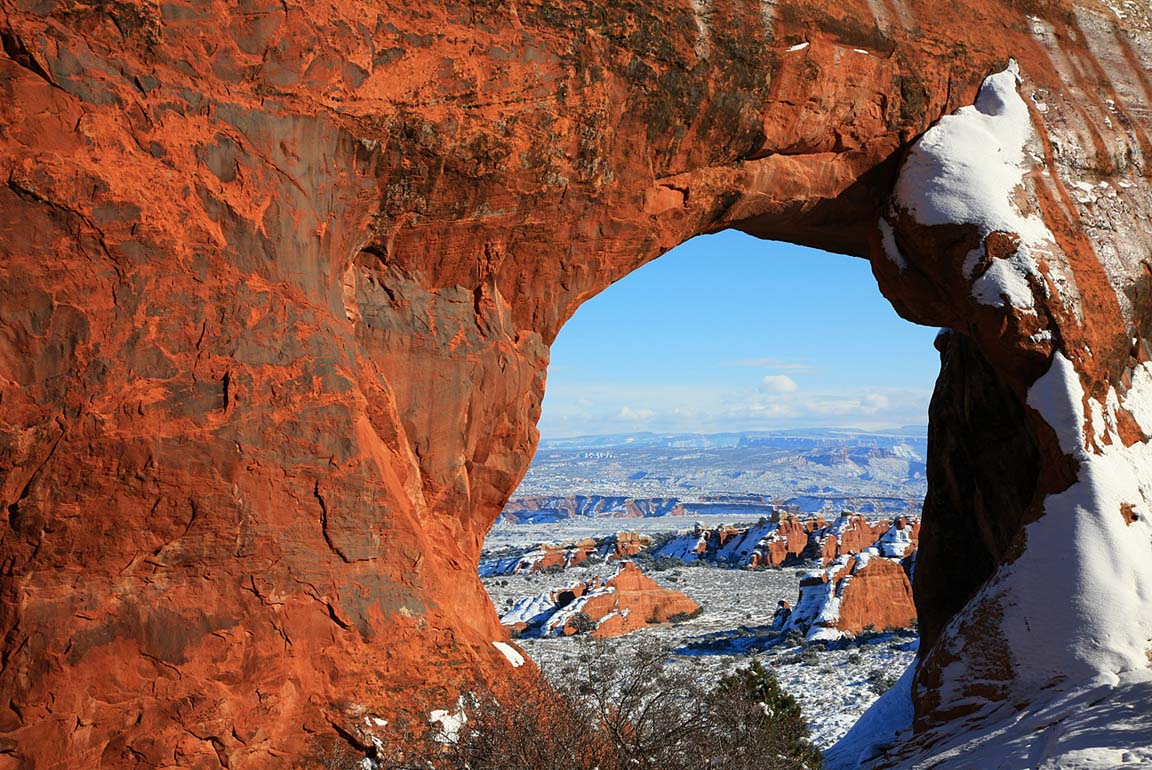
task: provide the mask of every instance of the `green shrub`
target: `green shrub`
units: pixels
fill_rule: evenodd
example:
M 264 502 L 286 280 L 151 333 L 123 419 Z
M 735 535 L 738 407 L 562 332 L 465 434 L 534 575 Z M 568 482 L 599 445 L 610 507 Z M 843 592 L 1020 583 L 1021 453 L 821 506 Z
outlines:
M 869 689 L 877 695 L 882 695 L 895 684 L 897 678 L 890 675 L 879 669 L 873 669 L 868 672 L 867 678 Z

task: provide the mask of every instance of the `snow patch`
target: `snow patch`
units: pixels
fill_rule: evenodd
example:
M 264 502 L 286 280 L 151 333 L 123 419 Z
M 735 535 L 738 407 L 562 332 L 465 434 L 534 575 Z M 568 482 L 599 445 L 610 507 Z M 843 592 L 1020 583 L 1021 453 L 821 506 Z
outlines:
M 1040 413 L 1056 432 L 1061 449 L 1070 456 L 1080 458 L 1085 455 L 1084 413 L 1083 393 L 1073 364 L 1062 352 L 1057 351 L 1054 355 L 1048 372 L 1038 378 L 1029 390 L 1027 404 Z
M 914 661 L 905 670 L 898 680 L 869 708 L 843 737 L 825 753 L 824 770 L 854 770 L 868 760 L 880 755 L 884 747 L 894 742 L 900 732 L 911 728 L 914 716 L 911 692 L 915 669 Z
M 1125 406 L 1132 415 L 1145 435 L 1152 435 L 1152 363 L 1144 363 L 1135 368 L 1132 374 L 1132 383 L 1124 402 Z
M 980 303 L 1001 307 L 1007 305 L 1027 311 L 1035 307 L 1029 278 L 1038 275 L 1034 255 L 1055 250 L 1055 238 L 1039 216 L 1021 214 L 1015 200 L 1031 162 L 1025 147 L 1035 136 L 1028 107 L 1016 90 L 1021 75 L 1014 59 L 1006 69 L 985 79 L 975 103 L 941 119 L 915 143 L 901 171 L 896 188 L 896 202 L 922 225 L 975 224 L 982 239 L 997 231 L 1019 235 L 1020 245 L 1009 258 L 993 258 L 993 264 L 973 283 L 972 294 Z M 971 279 L 984 254 L 982 245 L 969 253 L 964 265 L 965 276 Z M 885 252 L 898 264 L 894 241 L 885 244 Z
M 464 708 L 466 697 L 462 696 L 458 699 L 456 711 L 441 709 L 434 710 L 429 713 L 429 724 L 438 725 L 438 733 L 435 737 L 440 743 L 456 743 L 459 737 L 459 732 L 467 721 L 467 717 Z
M 898 527 L 894 521 L 887 531 L 880 538 L 874 546 L 882 557 L 902 559 L 912 547 L 912 524 L 908 523 L 902 528 Z
M 803 50 L 809 47 L 810 43 L 808 42 L 804 42 L 792 46 L 787 49 L 787 52 L 794 52 L 798 51 Z
M 896 243 L 894 231 L 890 223 L 885 219 L 881 219 L 879 225 L 881 232 L 881 241 L 886 256 L 900 269 L 904 270 L 908 268 L 908 262 Z
M 492 643 L 496 649 L 502 653 L 512 666 L 514 668 L 518 668 L 524 665 L 525 659 L 522 654 L 510 645 L 501 641 L 496 641 Z

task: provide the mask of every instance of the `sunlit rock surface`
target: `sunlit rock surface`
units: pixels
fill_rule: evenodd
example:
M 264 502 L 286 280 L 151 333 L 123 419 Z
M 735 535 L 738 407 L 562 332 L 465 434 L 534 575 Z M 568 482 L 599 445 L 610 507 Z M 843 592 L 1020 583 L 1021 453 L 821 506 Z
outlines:
M 914 583 L 925 651 L 912 693 L 918 732 L 891 762 L 915 763 L 957 730 L 975 731 L 1038 697 L 1109 679 L 1129 693 L 1146 686 L 1152 513 L 1142 479 L 1149 433 L 1149 104 L 1152 44 L 1146 7 L 1074 0 L 1034 5 L 992 0 L 449 4 L 120 2 L 94 5 L 50 1 L 2 4 L 0 151 L 0 504 L 5 520 L 0 550 L 0 743 L 9 766 L 266 768 L 302 764 L 384 720 L 398 708 L 452 709 L 471 682 L 532 675 L 492 644 L 506 638 L 475 574 L 482 540 L 531 458 L 550 341 L 583 300 L 686 238 L 725 227 L 869 258 L 884 292 L 907 318 L 953 330 L 939 341 L 944 366 L 933 404 L 929 488 Z M 965 113 L 909 148 L 937 120 L 967 105 Z M 980 155 L 1003 154 L 986 177 Z
M 612 638 L 650 625 L 688 619 L 700 611 L 699 605 L 683 593 L 660 585 L 641 571 L 633 562 L 624 561 L 615 575 L 605 580 L 596 578 L 521 599 L 501 617 L 502 626 L 517 634 L 527 633 L 539 636 L 569 636 L 586 632 L 596 638 Z

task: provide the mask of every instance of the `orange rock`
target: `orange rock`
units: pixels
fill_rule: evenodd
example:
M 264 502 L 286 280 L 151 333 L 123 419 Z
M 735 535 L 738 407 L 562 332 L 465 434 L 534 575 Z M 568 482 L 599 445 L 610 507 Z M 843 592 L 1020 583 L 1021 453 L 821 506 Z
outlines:
M 816 523 L 803 524 L 796 516 L 789 514 L 779 514 L 777 529 L 766 538 L 752 555 L 748 567 L 780 566 L 789 560 L 800 556 L 808 546 L 811 531 L 809 527 Z
M 799 629 L 815 639 L 834 639 L 846 634 L 851 635 L 868 628 L 883 629 L 908 627 L 916 621 L 916 610 L 913 602 L 911 585 L 900 561 L 869 554 L 842 556 L 825 569 L 808 573 L 800 582 L 799 599 L 785 627 Z
M 535 448 L 550 343 L 583 301 L 682 241 L 726 228 L 870 259 L 879 286 L 904 318 L 953 330 L 938 340 L 943 364 L 932 405 L 928 496 L 915 580 L 925 644 L 916 693 L 920 729 L 957 715 L 957 704 L 1021 700 L 994 623 L 945 645 L 933 644 L 1001 566 L 1028 548 L 1021 528 L 1044 514 L 1039 503 L 1075 480 L 1077 466 L 1026 396 L 1059 345 L 1090 397 L 1127 394 L 1134 370 L 1146 362 L 1152 306 L 1140 254 L 1149 252 L 1149 30 L 1141 3 L 1123 21 L 1096 0 L 919 0 L 904 11 L 869 1 L 718 4 L 704 15 L 690 3 L 654 0 L 640 13 L 614 2 L 404 6 L 337 0 L 319 4 L 125 2 L 11 4 L 5 10 L 0 61 L 0 507 L 1 742 L 10 761 L 29 767 L 280 767 L 336 745 L 371 746 L 362 725 L 400 709 L 447 708 L 477 681 L 509 682 L 509 662 L 491 643 L 505 637 L 476 573 L 483 536 L 524 474 Z M 972 251 L 1003 267 L 1011 233 L 991 241 L 968 224 L 923 225 L 888 203 L 908 143 L 943 115 L 973 102 L 982 79 L 1016 57 L 1038 136 L 1014 203 L 1047 223 L 1055 242 L 1027 280 L 1035 311 L 977 302 L 966 261 Z M 968 682 L 941 684 L 950 650 L 980 664 Z M 1139 420 L 1121 407 L 1117 442 L 1145 440 Z M 757 557 L 775 562 L 792 544 Z
M 842 590 L 839 617 L 836 627 L 843 631 L 856 633 L 869 627 L 879 630 L 887 628 L 904 628 L 914 625 L 917 615 L 912 596 L 911 585 L 903 568 L 898 561 L 882 558 L 872 558 L 864 566 L 851 570 L 851 579 Z
M 654 623 L 664 623 L 674 618 L 692 616 L 700 610 L 699 605 L 683 593 L 661 586 L 645 574 L 631 562 L 623 562 L 621 571 L 607 582 L 606 586 L 615 589 L 612 593 L 599 595 L 589 600 L 582 611 L 599 623 L 591 635 L 598 638 L 605 638 L 618 636 Z
M 652 541 L 651 536 L 634 532 L 618 532 L 614 537 L 614 544 L 611 559 L 628 559 L 635 556 L 650 545 Z

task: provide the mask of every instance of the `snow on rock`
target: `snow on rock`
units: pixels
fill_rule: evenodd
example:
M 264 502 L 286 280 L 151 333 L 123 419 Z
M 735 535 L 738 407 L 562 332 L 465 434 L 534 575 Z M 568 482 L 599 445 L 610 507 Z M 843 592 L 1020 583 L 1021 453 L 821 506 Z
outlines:
M 928 754 L 933 770 L 1148 770 L 1152 763 L 1152 670 L 1143 669 L 1098 678 L 1070 689 L 1049 691 L 1031 702 L 1024 711 L 1004 704 L 987 713 L 977 729 L 971 721 L 942 738 L 938 732 Z M 853 748 L 866 742 L 863 732 L 857 741 L 851 732 L 827 753 L 826 770 L 850 770 Z M 898 766 L 925 767 L 908 753 L 918 747 L 914 738 L 907 746 L 899 747 Z M 883 756 L 883 766 L 893 767 L 893 753 Z M 861 718 L 861 725 L 871 721 L 868 712 Z M 873 733 L 883 739 L 881 731 Z
M 478 572 L 481 578 L 560 571 L 592 561 L 603 561 L 628 559 L 649 548 L 652 542 L 651 536 L 643 533 L 622 531 L 600 538 L 587 537 L 558 543 L 543 543 L 528 549 L 518 549 L 511 555 L 499 555 L 480 561 Z
M 481 561 L 478 572 L 480 577 L 521 574 L 534 574 L 555 569 L 565 569 L 585 562 L 598 546 L 594 539 L 583 539 L 578 541 L 560 544 L 552 543 L 541 544 L 538 548 L 508 557 L 495 558 Z
M 834 640 L 857 633 L 869 627 L 878 629 L 910 626 L 916 619 L 910 582 L 900 560 L 881 557 L 875 548 L 859 554 L 839 556 L 829 567 L 807 573 L 801 580 L 797 604 L 784 628 L 802 630 L 809 641 Z
M 653 555 L 690 563 L 697 562 L 708 547 L 708 540 L 712 532 L 704 524 L 697 522 L 691 531 L 682 532 L 659 548 Z
M 675 559 L 686 563 L 703 562 L 746 568 L 778 566 L 801 559 L 811 548 L 821 547 L 812 543 L 813 533 L 824 533 L 829 527 L 821 517 L 803 522 L 792 514 L 780 513 L 773 517 L 763 517 L 748 527 L 722 526 L 710 528 L 698 523 L 693 530 L 682 533 L 655 551 L 654 556 Z M 858 550 L 875 541 L 875 536 L 869 536 L 860 541 Z
M 859 553 L 876 544 L 890 528 L 889 521 L 870 522 L 862 515 L 849 512 L 841 514 L 833 524 L 827 527 L 814 529 L 810 538 L 810 551 L 819 555 L 826 566 L 840 556 L 855 553 Z
M 519 668 L 525 664 L 525 658 L 520 652 L 510 645 L 501 641 L 494 641 L 493 644 L 496 649 L 503 654 L 505 658 L 509 661 L 513 668 Z
M 1059 351 L 1053 358 L 1050 369 L 1029 389 L 1028 402 L 1056 431 L 1062 450 L 1081 462 L 1076 483 L 1044 500 L 1045 515 L 1025 528 L 1028 547 L 1019 559 L 1003 568 L 1003 580 L 1014 587 L 1016 610 L 1006 615 L 1003 627 L 1015 655 L 1015 669 L 1020 680 L 1042 687 L 1064 676 L 1073 681 L 1148 667 L 1152 635 L 1152 447 L 1146 440 L 1126 447 L 1115 428 L 1120 400 L 1111 392 L 1103 404 L 1085 395 L 1072 362 Z M 1129 411 L 1139 412 L 1152 402 L 1152 380 L 1136 380 L 1122 401 Z M 1084 420 L 1088 412 L 1100 415 L 1105 426 L 1095 425 L 1092 433 L 1104 436 L 1102 443 L 1088 438 Z M 1085 401 L 1093 406 L 1086 413 Z
M 1030 280 L 1037 275 L 1037 258 L 1054 250 L 1055 238 L 1040 216 L 1021 213 L 1015 199 L 1031 164 L 1025 149 L 1034 134 L 1028 107 L 1016 91 L 1020 71 L 1013 60 L 1006 69 L 985 79 L 974 105 L 964 107 L 938 121 L 913 145 L 896 185 L 895 203 L 923 226 L 966 224 L 977 226 L 982 244 L 969 254 L 963 267 L 965 277 L 973 281 L 972 294 L 980 303 L 1000 307 L 1008 305 L 1023 311 L 1031 311 L 1035 303 Z M 906 261 L 892 238 L 885 236 L 885 252 L 902 268 Z M 988 238 L 1000 233 L 1000 242 L 1010 242 L 1012 247 L 993 255 Z M 986 253 L 990 259 L 982 275 L 975 274 Z
M 736 566 L 780 565 L 789 555 L 797 555 L 803 551 L 808 541 L 808 533 L 794 516 L 782 515 L 776 520 L 761 518 L 757 523 L 727 540 L 716 552 L 715 561 Z
M 669 622 L 693 616 L 700 611 L 699 605 L 683 593 L 661 586 L 646 575 L 630 561 L 625 561 L 615 575 L 606 581 L 596 578 L 518 601 L 501 619 L 502 625 L 525 636 L 553 637 L 574 635 L 587 632 L 598 638 L 618 636 L 648 625 Z
M 430 712 L 428 719 L 430 724 L 437 726 L 436 740 L 442 743 L 454 743 L 458 740 L 459 732 L 468 721 L 465 709 L 466 696 L 461 696 L 458 701 L 456 709 L 452 711 L 445 709 L 437 709 Z
M 1023 528 L 1025 547 L 1016 559 L 1001 566 L 980 592 L 950 624 L 936 647 L 952 661 L 931 672 L 936 691 L 918 690 L 918 697 L 932 695 L 949 704 L 967 704 L 980 711 L 968 721 L 983 728 L 1005 717 L 992 710 L 987 692 L 998 681 L 1003 701 L 1030 703 L 1028 710 L 1011 716 L 1008 730 L 1044 711 L 1040 704 L 1087 687 L 1116 682 L 1133 674 L 1147 675 L 1152 644 L 1152 446 L 1147 440 L 1125 445 L 1117 429 L 1120 409 L 1139 415 L 1152 403 L 1152 378 L 1136 375 L 1123 398 L 1112 389 L 1098 399 L 1086 394 L 1072 359 L 1057 351 L 1048 370 L 1029 388 L 1027 402 L 1053 429 L 1061 449 L 1077 463 L 1075 483 L 1043 499 L 1043 515 Z M 990 662 L 994 655 L 962 656 L 975 638 L 975 628 L 982 639 L 996 638 L 1001 663 Z M 992 767 L 1097 767 L 1120 759 L 1105 753 L 1101 764 L 1081 758 L 1066 764 L 1028 765 L 1015 761 Z M 1138 743 L 1103 743 L 1121 748 Z M 958 759 L 948 767 L 966 766 Z M 1058 733 L 1070 728 L 1053 726 Z M 1064 717 L 1078 718 L 1071 710 Z
M 537 626 L 542 623 L 556 611 L 558 601 L 554 592 L 544 592 L 533 596 L 523 597 L 515 602 L 512 607 L 501 618 L 501 624 L 505 627 L 521 632 L 530 627 Z
M 909 555 L 915 550 L 919 534 L 919 521 L 911 520 L 907 517 L 897 517 L 875 543 L 876 548 L 882 557 L 902 559 Z

